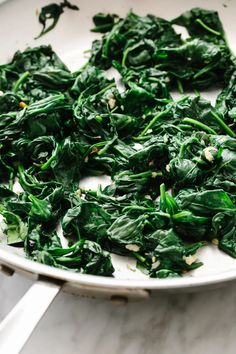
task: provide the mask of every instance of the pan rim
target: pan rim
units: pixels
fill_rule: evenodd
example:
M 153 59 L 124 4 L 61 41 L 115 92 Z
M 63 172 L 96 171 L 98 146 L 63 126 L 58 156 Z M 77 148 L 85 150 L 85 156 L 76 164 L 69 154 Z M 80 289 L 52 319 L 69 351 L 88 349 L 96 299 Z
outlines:
M 108 277 L 86 274 L 78 273 L 56 268 L 36 262 L 13 253 L 8 250 L 10 246 L 0 245 L 0 264 L 10 267 L 13 271 L 17 271 L 46 277 L 53 281 L 54 280 L 61 281 L 67 283 L 73 283 L 73 285 L 105 288 L 124 289 L 134 290 L 136 289 L 159 290 L 175 290 L 195 288 L 205 287 L 207 286 L 227 283 L 236 279 L 236 269 L 226 271 L 219 274 L 204 275 L 196 277 L 191 277 L 191 276 L 179 278 L 154 279 L 150 278 L 144 280 L 142 279 L 120 279 Z

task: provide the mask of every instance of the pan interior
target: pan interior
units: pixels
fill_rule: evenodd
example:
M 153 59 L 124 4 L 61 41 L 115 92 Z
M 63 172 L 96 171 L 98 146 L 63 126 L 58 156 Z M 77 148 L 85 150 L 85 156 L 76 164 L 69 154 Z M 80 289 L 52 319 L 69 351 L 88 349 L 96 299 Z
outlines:
M 50 1 L 40 0 L 36 2 L 28 0 L 17 0 L 4 1 L 0 0 L 0 38 L 5 39 L 1 41 L 0 64 L 8 62 L 16 50 L 23 50 L 28 46 L 37 46 L 43 44 L 51 44 L 54 49 L 71 70 L 76 70 L 82 66 L 88 59 L 84 53 L 89 48 L 93 40 L 101 35 L 90 32 L 92 25 L 92 16 L 98 12 L 109 12 L 116 13 L 123 16 L 131 9 L 138 14 L 143 15 L 150 13 L 168 19 L 174 18 L 182 12 L 195 7 L 200 7 L 218 10 L 225 29 L 230 46 L 235 53 L 236 51 L 236 43 L 235 39 L 236 27 L 235 15 L 236 11 L 236 2 L 228 0 L 211 0 L 207 1 L 201 0 L 145 0 L 112 0 L 108 1 L 102 0 L 73 0 L 72 2 L 79 6 L 80 11 L 69 11 L 64 13 L 55 29 L 51 32 L 36 41 L 34 37 L 39 33 L 41 28 L 38 22 L 36 13 L 43 6 L 51 2 Z M 204 264 L 203 266 L 185 276 L 185 277 L 193 279 L 201 277 L 210 277 L 214 275 L 218 275 L 222 273 L 222 278 L 226 272 L 236 271 L 236 261 L 220 251 L 213 245 L 201 249 L 198 253 L 199 258 Z M 135 268 L 134 260 L 127 258 L 114 255 L 112 256 L 115 269 L 115 277 L 119 279 L 148 279 L 145 275 Z M 88 188 L 94 188 L 98 183 L 103 184 L 107 184 L 107 179 L 104 177 L 100 178 L 89 178 L 82 181 L 81 186 Z M 214 101 L 217 91 L 203 92 L 203 96 Z M 22 250 L 17 250 L 14 248 L 8 247 L 9 252 L 22 254 Z M 1 239 L 4 244 L 5 237 L 2 234 Z M 109 75 L 113 75 L 112 71 Z

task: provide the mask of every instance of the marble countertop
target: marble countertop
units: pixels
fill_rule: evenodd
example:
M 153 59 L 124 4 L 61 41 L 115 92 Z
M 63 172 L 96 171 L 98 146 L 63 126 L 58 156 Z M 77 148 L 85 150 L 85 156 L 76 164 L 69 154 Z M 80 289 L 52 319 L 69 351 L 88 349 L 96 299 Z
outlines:
M 235 354 L 236 340 L 236 282 L 221 289 L 206 291 L 201 293 L 172 295 L 161 294 L 155 298 L 145 302 L 131 303 L 120 306 L 116 306 L 106 301 L 85 299 L 62 293 L 59 294 L 38 326 L 21 354 L 79 354 L 185 354 L 200 354 L 204 353 L 213 354 Z M 7 277 L 0 273 L 0 321 L 5 316 L 30 286 L 32 281 L 18 275 Z

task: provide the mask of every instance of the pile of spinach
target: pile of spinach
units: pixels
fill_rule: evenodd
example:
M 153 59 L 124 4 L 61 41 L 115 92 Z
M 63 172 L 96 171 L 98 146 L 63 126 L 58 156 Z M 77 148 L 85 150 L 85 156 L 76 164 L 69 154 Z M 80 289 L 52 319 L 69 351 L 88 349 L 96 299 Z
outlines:
M 152 15 L 141 17 L 131 12 L 123 19 L 116 15 L 100 13 L 94 16 L 95 32 L 102 32 L 102 38 L 93 42 L 90 59 L 85 66 L 76 72 L 71 72 L 49 46 L 29 48 L 22 52 L 16 52 L 11 62 L 0 67 L 0 210 L 4 220 L 8 244 L 15 246 L 24 246 L 27 256 L 34 260 L 53 266 L 91 274 L 110 276 L 114 273 L 110 253 L 134 257 L 140 269 L 152 277 L 162 278 L 180 275 L 201 265 L 196 256 L 196 251 L 209 242 L 216 244 L 225 252 L 236 258 L 236 73 L 235 58 L 229 49 L 221 22 L 216 12 L 195 8 L 170 22 Z M 80 187 L 81 177 L 109 175 L 113 183 L 104 188 L 100 187 L 96 190 L 85 190 Z M 217 87 L 222 89 L 214 106 L 200 95 L 198 90 Z M 105 71 L 111 67 L 119 71 L 124 88 L 121 92 L 114 79 L 109 79 Z M 177 101 L 172 98 L 171 91 L 177 87 L 181 93 L 190 89 L 195 90 L 195 94 L 182 96 Z M 174 28 L 176 24 L 185 27 L 189 33 L 189 38 L 184 41 Z M 15 185 L 17 180 L 23 192 L 16 192 Z M 63 235 L 59 237 L 57 225 L 61 225 Z

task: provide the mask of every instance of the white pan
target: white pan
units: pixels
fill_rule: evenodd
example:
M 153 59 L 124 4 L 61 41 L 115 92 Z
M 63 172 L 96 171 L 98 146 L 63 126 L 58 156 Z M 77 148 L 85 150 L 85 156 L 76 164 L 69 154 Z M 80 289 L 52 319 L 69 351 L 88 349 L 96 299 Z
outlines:
M 215 246 L 209 246 L 199 251 L 198 256 L 204 262 L 204 266 L 181 278 L 159 279 L 149 279 L 137 270 L 133 270 L 134 262 L 127 258 L 114 256 L 113 261 L 116 270 L 113 278 L 80 274 L 54 268 L 28 260 L 24 256 L 22 250 L 7 246 L 2 242 L 0 246 L 0 263 L 3 271 L 11 275 L 15 272 L 21 272 L 36 279 L 35 283 L 7 317 L 0 325 L 0 354 L 18 354 L 34 328 L 50 304 L 61 289 L 87 296 L 99 296 L 116 301 L 123 301 L 146 298 L 161 291 L 172 292 L 199 290 L 208 287 L 219 286 L 236 279 L 236 260 L 222 253 Z M 54 30 L 36 41 L 34 37 L 40 32 L 41 28 L 38 22 L 36 13 L 43 6 L 50 3 L 50 0 L 0 0 L 0 64 L 7 62 L 18 49 L 22 50 L 29 46 L 37 46 L 41 44 L 52 44 L 53 48 L 72 70 L 76 70 L 87 60 L 84 56 L 83 52 L 90 48 L 92 40 L 100 36 L 91 32 L 93 15 L 98 12 L 110 12 L 125 16 L 127 12 L 131 9 L 141 15 L 149 13 L 168 19 L 174 18 L 182 12 L 193 7 L 201 7 L 218 10 L 226 32 L 231 49 L 236 53 L 236 23 L 235 19 L 236 9 L 236 1 L 232 0 L 103 0 L 70 0 L 79 6 L 80 11 L 65 11 Z M 93 180 L 84 181 L 85 186 L 90 186 L 98 182 Z M 216 91 L 204 95 L 213 100 L 216 96 Z

